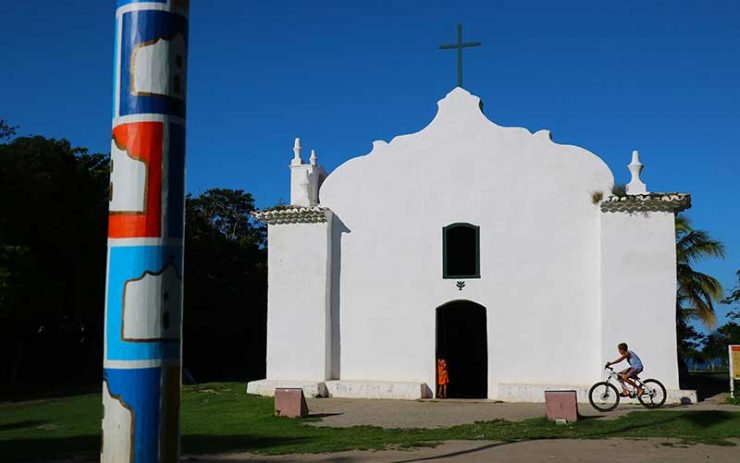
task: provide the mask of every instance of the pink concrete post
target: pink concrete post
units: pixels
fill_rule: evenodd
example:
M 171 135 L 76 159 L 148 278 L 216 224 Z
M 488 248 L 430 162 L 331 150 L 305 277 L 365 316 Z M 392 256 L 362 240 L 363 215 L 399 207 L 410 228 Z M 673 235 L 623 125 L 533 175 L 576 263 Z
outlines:
M 308 416 L 308 408 L 302 388 L 276 388 L 274 401 L 275 405 L 275 415 L 280 416 L 294 418 Z
M 546 415 L 548 420 L 552 421 L 565 419 L 568 422 L 574 422 L 578 419 L 577 400 L 577 395 L 575 390 L 545 390 Z

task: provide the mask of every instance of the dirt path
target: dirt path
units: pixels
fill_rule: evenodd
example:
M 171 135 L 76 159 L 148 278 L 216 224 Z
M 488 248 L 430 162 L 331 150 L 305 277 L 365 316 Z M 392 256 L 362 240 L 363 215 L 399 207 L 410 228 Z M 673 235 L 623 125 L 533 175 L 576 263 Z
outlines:
M 426 448 L 410 451 L 358 451 L 311 455 L 293 455 L 277 457 L 266 457 L 248 454 L 239 454 L 184 458 L 183 461 L 190 463 L 293 462 L 358 463 L 362 462 L 405 463 L 430 461 L 461 462 L 529 463 L 534 462 L 583 463 L 589 462 L 608 463 L 626 462 L 635 463 L 693 463 L 702 461 L 716 463 L 737 463 L 740 455 L 739 447 L 700 445 L 685 446 L 673 439 L 648 439 L 564 440 L 531 441 L 516 443 L 506 443 L 486 441 L 449 441 L 435 448 Z
M 331 399 L 308 399 L 310 414 L 323 417 L 321 421 L 313 424 L 317 426 L 346 427 L 361 425 L 380 426 L 386 428 L 423 428 L 446 427 L 462 424 L 500 419 L 511 421 L 520 421 L 545 415 L 544 403 L 505 403 L 477 400 L 424 400 L 414 401 L 371 399 Z M 646 411 L 640 405 L 620 405 L 617 410 L 604 414 L 597 411 L 588 404 L 579 404 L 579 413 L 584 416 L 602 416 L 606 419 L 614 419 L 633 411 Z M 675 405 L 667 406 L 662 410 L 715 410 L 740 411 L 738 407 L 707 401 L 697 405 Z
M 342 463 L 376 462 L 391 463 L 434 461 L 465 462 L 527 463 L 534 462 L 583 463 L 587 462 L 614 463 L 628 461 L 632 463 L 691 463 L 705 461 L 716 463 L 737 463 L 740 459 L 740 446 L 685 445 L 678 440 L 665 438 L 645 439 L 614 439 L 581 439 L 540 440 L 512 443 L 485 441 L 448 441 L 435 448 L 421 448 L 412 450 L 354 451 L 325 454 L 268 457 L 246 453 L 187 457 L 182 460 L 189 463 L 285 462 L 319 462 Z M 501 419 L 519 421 L 544 415 L 544 403 L 498 403 L 490 401 L 462 400 L 426 400 L 418 401 L 339 399 L 310 399 L 308 405 L 312 415 L 322 417 L 321 421 L 311 425 L 320 426 L 345 427 L 357 425 L 373 425 L 388 428 L 422 428 L 445 427 L 478 421 Z M 695 405 L 673 405 L 662 410 L 722 410 L 737 412 L 739 407 L 723 404 L 724 396 Z M 633 411 L 648 411 L 639 406 L 623 405 L 613 412 L 601 415 L 588 404 L 579 404 L 579 413 L 586 416 L 602 416 L 606 419 L 614 419 Z M 740 445 L 740 440 L 734 439 L 734 443 Z

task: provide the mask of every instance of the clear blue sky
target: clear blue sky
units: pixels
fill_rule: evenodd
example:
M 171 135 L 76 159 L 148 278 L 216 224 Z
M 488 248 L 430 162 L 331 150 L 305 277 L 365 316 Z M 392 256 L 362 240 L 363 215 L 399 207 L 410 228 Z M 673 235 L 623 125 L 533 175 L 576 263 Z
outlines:
M 454 41 L 456 22 L 464 23 L 465 39 L 484 42 L 482 47 L 465 52 L 465 87 L 484 99 L 487 116 L 499 124 L 552 130 L 554 141 L 581 145 L 605 159 L 621 183 L 628 180 L 627 164 L 632 149 L 640 149 L 645 169 L 643 177 L 651 190 L 692 192 L 694 207 L 687 213 L 697 227 L 706 229 L 727 245 L 727 259 L 703 263 L 699 268 L 718 277 L 728 289 L 735 285 L 734 273 L 740 266 L 740 2 L 735 0 L 599 1 L 330 1 L 222 0 L 191 2 L 188 122 L 188 190 L 196 194 L 210 187 L 242 188 L 254 194 L 260 207 L 289 199 L 288 170 L 293 138 L 301 135 L 305 149 L 317 148 L 320 162 L 331 170 L 349 158 L 369 152 L 372 141 L 419 130 L 434 117 L 436 102 L 455 85 L 455 52 L 437 50 L 437 45 Z M 0 117 L 21 126 L 21 133 L 67 138 L 94 151 L 109 152 L 114 1 L 70 0 L 39 0 L 9 4 L 0 15 L 0 43 L 4 44 L 0 67 Z

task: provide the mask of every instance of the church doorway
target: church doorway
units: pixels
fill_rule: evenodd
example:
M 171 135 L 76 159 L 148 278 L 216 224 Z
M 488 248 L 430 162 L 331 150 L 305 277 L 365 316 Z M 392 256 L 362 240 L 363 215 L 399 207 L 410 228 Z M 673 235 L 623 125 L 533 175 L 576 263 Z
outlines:
M 488 356 L 486 312 L 485 307 L 469 301 L 455 301 L 436 308 L 436 359 L 446 359 L 449 383 L 447 387 L 447 398 L 487 398 L 488 368 Z M 440 390 L 434 391 L 438 395 Z

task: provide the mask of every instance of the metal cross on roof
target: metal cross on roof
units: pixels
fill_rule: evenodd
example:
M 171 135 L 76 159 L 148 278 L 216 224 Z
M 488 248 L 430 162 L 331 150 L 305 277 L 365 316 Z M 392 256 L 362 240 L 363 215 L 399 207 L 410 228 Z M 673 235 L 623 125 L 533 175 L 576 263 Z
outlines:
M 462 57 L 462 48 L 482 46 L 480 42 L 462 42 L 462 25 L 458 23 L 457 28 L 457 44 L 450 44 L 440 45 L 438 49 L 457 49 L 457 64 L 458 70 L 457 74 L 458 78 L 457 86 L 462 87 L 463 78 Z

